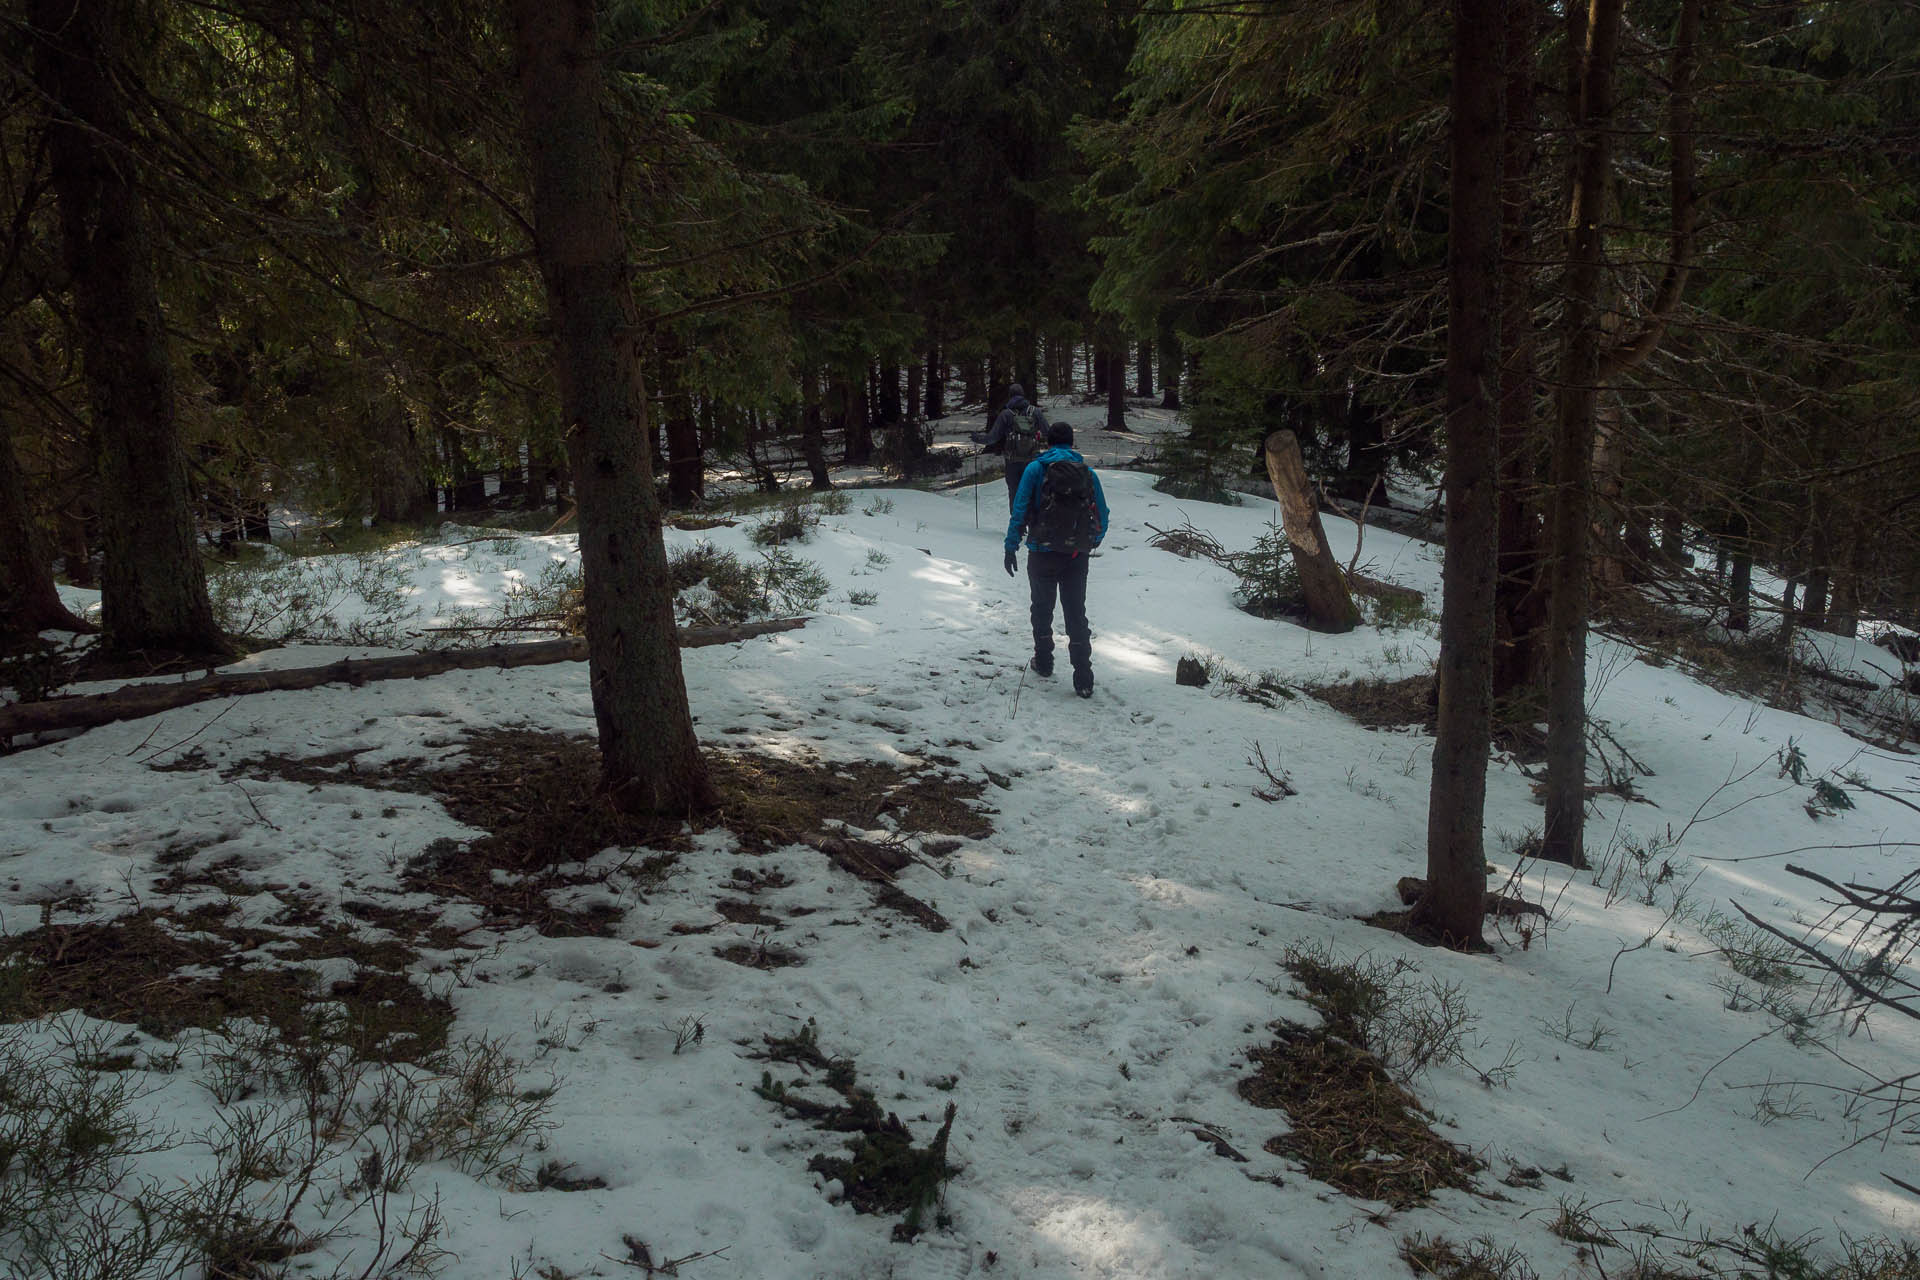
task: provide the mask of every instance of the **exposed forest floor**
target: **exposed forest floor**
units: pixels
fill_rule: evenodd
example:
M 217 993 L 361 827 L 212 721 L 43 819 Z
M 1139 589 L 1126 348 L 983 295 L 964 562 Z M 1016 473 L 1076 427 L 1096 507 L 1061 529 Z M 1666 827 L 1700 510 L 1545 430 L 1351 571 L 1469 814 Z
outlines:
M 278 1275 L 825 1277 L 1916 1276 L 1920 1207 L 1910 1086 L 1920 1027 L 1886 1011 L 1862 1013 L 1737 908 L 1833 951 L 1857 939 L 1804 868 L 1838 883 L 1888 886 L 1912 871 L 1920 844 L 1920 770 L 1900 661 L 1868 642 L 1801 636 L 1793 652 L 1716 637 L 1691 595 L 1657 600 L 1592 645 L 1589 694 L 1597 729 L 1588 870 L 1545 866 L 1526 856 L 1541 816 L 1525 751 L 1500 750 L 1489 775 L 1487 856 L 1511 910 L 1488 919 L 1492 955 L 1432 951 L 1366 922 L 1400 907 L 1400 882 L 1423 874 L 1440 549 L 1382 528 L 1365 531 L 1361 571 L 1426 595 L 1336 637 L 1249 615 L 1227 570 L 1156 547 L 1154 531 L 1190 525 L 1235 551 L 1255 545 L 1277 508 L 1175 500 L 1125 465 L 1153 439 L 1091 434 L 1097 406 L 1072 406 L 1115 515 L 1091 574 L 1095 696 L 1027 671 L 1027 583 L 1000 568 L 1007 496 L 990 459 L 978 487 L 866 489 L 670 531 L 687 623 L 806 612 L 804 629 L 682 653 L 693 710 L 724 804 L 696 821 L 634 822 L 597 805 L 585 666 L 573 663 L 260 695 L 196 705 L 0 755 L 0 1093 L 0 1258 L 27 1275 Z M 469 639 L 562 616 L 577 555 L 571 535 L 447 527 L 427 539 L 303 559 L 276 552 L 220 575 L 215 589 L 232 624 L 285 642 L 236 665 L 255 670 Z M 1328 522 L 1336 557 L 1354 555 L 1355 526 Z M 1206 671 L 1204 688 L 1175 683 L 1182 657 Z M 1912 980 L 1898 949 L 1878 977 Z

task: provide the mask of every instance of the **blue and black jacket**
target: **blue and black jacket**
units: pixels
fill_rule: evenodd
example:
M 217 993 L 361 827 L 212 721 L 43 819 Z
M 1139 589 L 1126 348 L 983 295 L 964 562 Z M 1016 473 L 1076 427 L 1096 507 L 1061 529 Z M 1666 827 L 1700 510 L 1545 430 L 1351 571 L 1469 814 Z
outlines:
M 1047 464 L 1061 460 L 1084 462 L 1084 458 L 1071 448 L 1055 445 L 1036 457 L 1026 468 L 1013 501 L 1003 548 L 1008 552 L 1016 552 L 1031 508 L 1037 497 Z M 1099 532 L 1095 545 L 1103 541 L 1109 529 L 1109 510 L 1097 472 L 1092 470 L 1093 492 L 1099 518 Z M 1029 536 L 1028 548 L 1035 551 L 1051 551 L 1049 547 L 1033 542 Z

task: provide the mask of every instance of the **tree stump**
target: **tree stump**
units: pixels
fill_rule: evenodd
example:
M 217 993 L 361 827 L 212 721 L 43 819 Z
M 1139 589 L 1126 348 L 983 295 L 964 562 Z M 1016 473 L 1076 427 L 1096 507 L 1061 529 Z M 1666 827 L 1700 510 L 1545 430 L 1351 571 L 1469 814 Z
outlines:
M 1360 619 L 1342 570 L 1331 554 L 1295 434 L 1282 429 L 1269 435 L 1263 445 L 1267 470 L 1282 510 L 1283 521 L 1308 610 L 1308 625 L 1318 630 L 1337 633 L 1351 631 Z

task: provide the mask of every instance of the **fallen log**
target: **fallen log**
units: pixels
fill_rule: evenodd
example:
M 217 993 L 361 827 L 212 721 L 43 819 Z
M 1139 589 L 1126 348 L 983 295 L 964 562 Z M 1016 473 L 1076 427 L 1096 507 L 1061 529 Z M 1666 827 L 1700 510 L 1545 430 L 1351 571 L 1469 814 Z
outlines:
M 20 735 L 55 730 L 85 728 L 148 715 L 215 698 L 275 691 L 307 689 L 335 683 L 358 685 L 380 680 L 426 677 L 458 669 L 504 668 L 585 660 L 588 656 L 586 639 L 570 637 L 551 641 L 439 650 L 276 671 L 220 674 L 189 681 L 130 684 L 108 692 L 0 706 L 0 743 Z M 806 616 L 730 626 L 683 629 L 679 634 L 681 647 L 699 647 L 726 643 L 805 626 Z

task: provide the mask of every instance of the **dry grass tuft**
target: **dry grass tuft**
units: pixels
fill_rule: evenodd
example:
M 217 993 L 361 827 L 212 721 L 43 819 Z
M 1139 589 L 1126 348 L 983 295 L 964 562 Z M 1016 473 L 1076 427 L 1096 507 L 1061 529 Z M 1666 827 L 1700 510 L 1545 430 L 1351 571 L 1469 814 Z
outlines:
M 1430 1277 L 1436 1280 L 1537 1280 L 1537 1274 L 1517 1248 L 1502 1249 L 1485 1237 L 1477 1238 L 1464 1248 L 1443 1237 L 1431 1237 L 1418 1233 L 1402 1240 L 1399 1252 L 1417 1277 Z
M 1424 1203 L 1440 1188 L 1472 1189 L 1472 1174 L 1483 1166 L 1470 1153 L 1433 1133 L 1419 1104 L 1368 1052 L 1334 1037 L 1326 1028 L 1310 1029 L 1279 1023 L 1274 1044 L 1248 1053 L 1258 1072 L 1239 1083 L 1239 1094 L 1253 1105 L 1286 1111 L 1291 1129 L 1264 1144 L 1267 1151 L 1299 1161 L 1309 1176 L 1358 1198 L 1381 1201 L 1398 1210 Z
M 1425 674 L 1397 680 L 1366 679 L 1343 684 L 1306 686 L 1305 691 L 1370 729 L 1393 728 L 1415 725 L 1434 731 L 1437 726 L 1436 682 L 1433 675 Z

